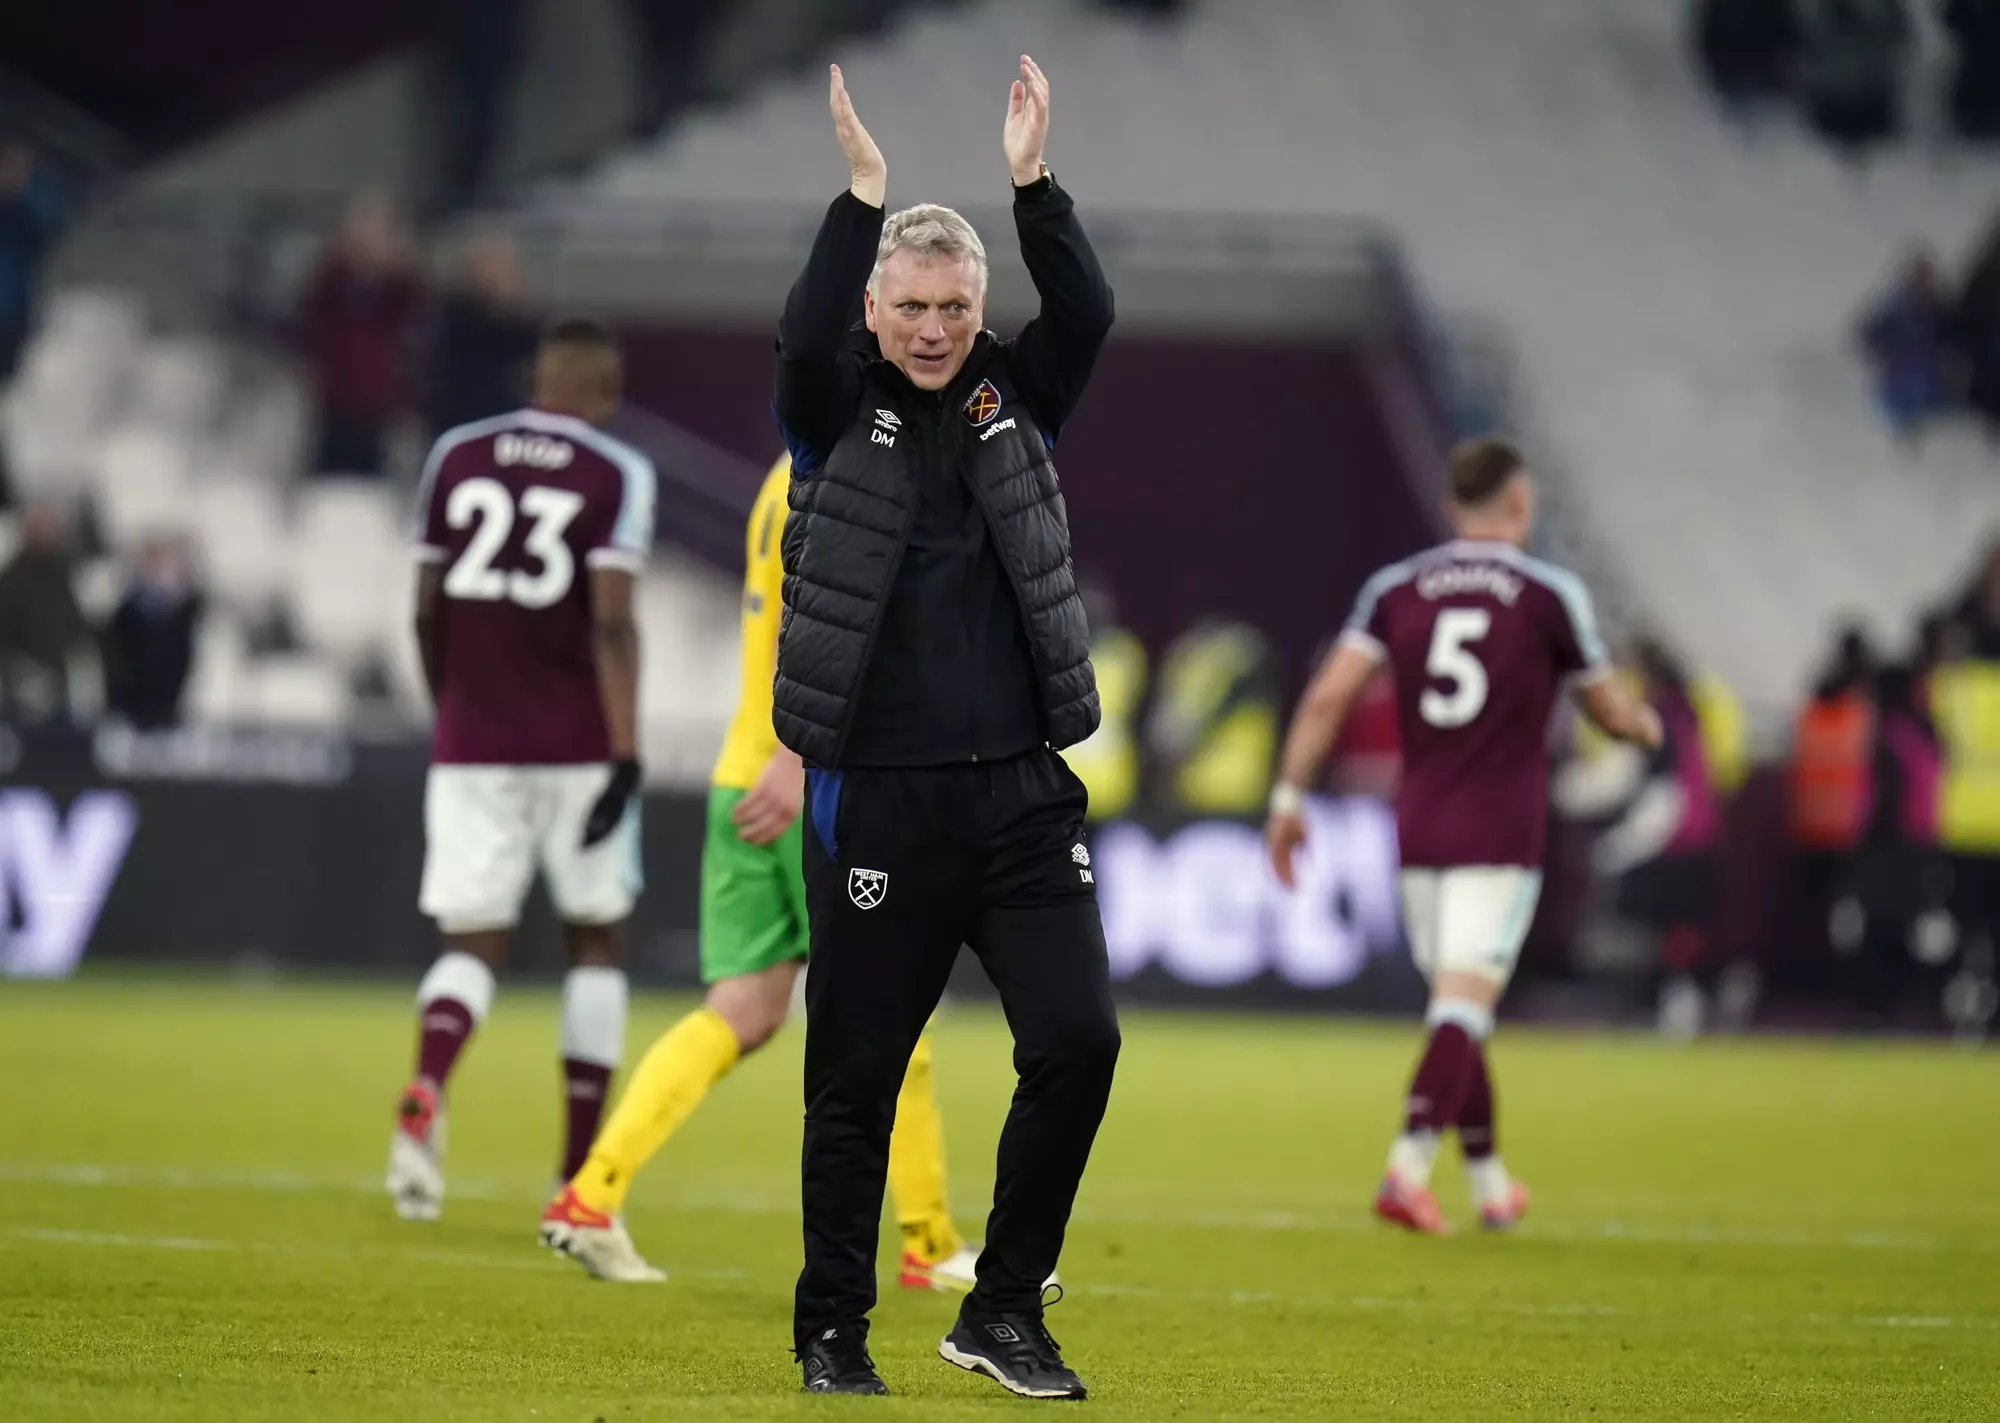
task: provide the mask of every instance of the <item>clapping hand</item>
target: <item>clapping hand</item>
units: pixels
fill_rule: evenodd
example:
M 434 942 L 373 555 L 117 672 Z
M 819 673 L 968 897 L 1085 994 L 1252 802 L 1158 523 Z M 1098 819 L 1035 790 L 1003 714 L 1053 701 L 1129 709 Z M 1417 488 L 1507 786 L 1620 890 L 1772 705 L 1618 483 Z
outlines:
M 880 150 L 856 113 L 838 65 L 830 65 L 829 106 L 837 139 L 850 165 L 851 191 L 857 199 L 874 207 L 882 207 L 886 193 L 886 165 Z
M 1037 182 L 1041 176 L 1049 119 L 1049 83 L 1045 75 L 1031 57 L 1022 55 L 1020 61 L 1021 78 L 1012 83 L 1003 133 L 1003 143 L 1014 186 L 1021 187 Z

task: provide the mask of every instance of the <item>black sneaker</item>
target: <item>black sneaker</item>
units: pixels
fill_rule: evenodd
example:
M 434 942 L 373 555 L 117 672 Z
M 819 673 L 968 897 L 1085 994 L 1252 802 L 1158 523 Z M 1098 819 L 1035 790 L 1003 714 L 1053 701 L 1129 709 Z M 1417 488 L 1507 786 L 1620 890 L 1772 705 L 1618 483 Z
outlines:
M 863 1395 L 887 1395 L 889 1390 L 876 1372 L 862 1336 L 847 1328 L 832 1326 L 823 1329 L 804 1345 L 795 1347 L 794 1353 L 802 1366 L 804 1391 L 826 1394 Z
M 1083 1400 L 1087 1395 L 1083 1381 L 1063 1362 L 1058 1344 L 1049 1334 L 1039 1316 L 1018 1313 L 969 1315 L 963 1311 L 951 1332 L 939 1344 L 940 1357 L 958 1367 L 988 1375 L 1010 1391 L 1024 1397 L 1063 1400 Z

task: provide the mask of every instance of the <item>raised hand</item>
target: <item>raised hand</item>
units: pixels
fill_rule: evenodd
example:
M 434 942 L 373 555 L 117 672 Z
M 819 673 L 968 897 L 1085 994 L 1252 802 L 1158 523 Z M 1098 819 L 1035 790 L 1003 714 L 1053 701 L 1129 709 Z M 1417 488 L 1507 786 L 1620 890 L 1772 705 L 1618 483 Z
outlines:
M 1049 83 L 1045 75 L 1031 57 L 1023 55 L 1020 60 L 1021 78 L 1012 83 L 1003 133 L 1003 145 L 1015 186 L 1026 186 L 1040 179 L 1049 119 Z
M 886 194 L 886 164 L 877 145 L 859 119 L 845 87 L 843 77 L 838 65 L 830 65 L 829 106 L 837 139 L 850 165 L 851 191 L 856 198 L 872 206 L 882 207 Z

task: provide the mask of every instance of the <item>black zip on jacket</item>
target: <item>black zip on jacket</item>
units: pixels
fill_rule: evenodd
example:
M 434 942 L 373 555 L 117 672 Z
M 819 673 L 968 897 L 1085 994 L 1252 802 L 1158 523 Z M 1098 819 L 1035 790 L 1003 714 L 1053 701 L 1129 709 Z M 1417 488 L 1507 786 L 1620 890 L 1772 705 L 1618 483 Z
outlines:
M 773 707 L 780 738 L 817 765 L 942 765 L 1015 756 L 1041 744 L 1067 745 L 1094 730 L 1098 712 L 1087 657 L 1087 632 L 1069 561 L 1067 526 L 1048 448 L 1076 404 L 1112 319 L 1111 295 L 1065 194 L 1046 179 L 1016 192 L 1015 215 L 1024 259 L 1042 297 L 1042 313 L 1011 342 L 981 333 L 963 368 L 945 391 L 923 392 L 880 356 L 872 336 L 849 325 L 878 246 L 883 214 L 846 193 L 831 206 L 781 323 L 774 407 L 792 453 L 794 476 L 786 542 L 786 605 Z

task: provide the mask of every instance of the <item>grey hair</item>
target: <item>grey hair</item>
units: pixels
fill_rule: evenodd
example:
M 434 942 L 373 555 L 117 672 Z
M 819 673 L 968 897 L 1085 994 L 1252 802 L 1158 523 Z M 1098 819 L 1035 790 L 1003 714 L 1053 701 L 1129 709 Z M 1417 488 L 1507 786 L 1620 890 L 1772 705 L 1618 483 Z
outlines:
M 910 250 L 924 257 L 970 258 L 977 268 L 980 294 L 985 292 L 988 280 L 988 261 L 985 247 L 971 224 L 957 211 L 937 204 L 921 204 L 893 213 L 885 220 L 875 263 L 867 282 L 869 293 L 877 295 L 884 264 L 897 250 Z

